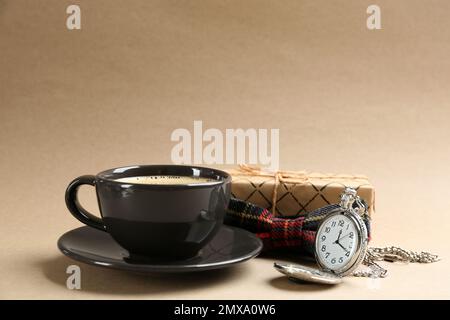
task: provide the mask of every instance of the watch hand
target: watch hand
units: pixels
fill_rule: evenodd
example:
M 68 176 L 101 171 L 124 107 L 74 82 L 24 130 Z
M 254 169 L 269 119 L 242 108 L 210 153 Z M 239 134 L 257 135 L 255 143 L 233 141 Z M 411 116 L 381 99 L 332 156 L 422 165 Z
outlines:
M 337 243 L 347 254 L 348 250 L 344 247 L 339 243 L 339 242 Z
M 339 232 L 337 240 L 333 243 L 335 244 L 339 244 L 340 237 L 342 233 L 342 228 Z
M 349 233 L 345 235 L 341 238 L 339 239 L 343 239 L 350 235 L 351 232 L 349 232 Z

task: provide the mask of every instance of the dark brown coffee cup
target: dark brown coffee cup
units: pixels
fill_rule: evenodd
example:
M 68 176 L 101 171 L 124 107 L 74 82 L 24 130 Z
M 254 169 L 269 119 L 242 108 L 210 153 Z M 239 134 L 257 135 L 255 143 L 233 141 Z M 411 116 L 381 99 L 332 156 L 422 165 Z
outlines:
M 66 191 L 65 199 L 67 207 L 74 217 L 87 225 L 109 233 L 118 243 L 132 254 L 165 259 L 182 259 L 195 256 L 203 246 L 208 243 L 221 227 L 228 203 L 230 198 L 231 178 L 229 174 L 223 171 L 202 167 L 174 165 L 144 165 L 117 168 L 104 171 L 96 175 L 87 175 L 78 177 L 70 183 Z M 177 183 L 169 184 L 134 183 L 117 181 L 127 178 L 141 176 L 171 176 L 201 178 L 206 178 L 208 182 L 181 184 Z M 85 184 L 95 186 L 101 217 L 97 217 L 90 213 L 81 206 L 77 197 L 78 188 Z

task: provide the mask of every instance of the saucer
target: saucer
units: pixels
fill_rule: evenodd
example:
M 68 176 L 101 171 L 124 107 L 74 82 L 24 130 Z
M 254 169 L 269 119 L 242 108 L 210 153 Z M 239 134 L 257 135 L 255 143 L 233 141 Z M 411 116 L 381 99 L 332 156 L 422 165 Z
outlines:
M 86 226 L 69 231 L 62 235 L 58 241 L 58 247 L 62 253 L 71 258 L 84 263 L 110 268 L 144 273 L 163 272 L 181 272 L 202 271 L 227 267 L 250 259 L 257 256 L 260 252 L 263 246 L 262 241 L 253 234 L 245 230 L 229 226 L 223 226 L 209 243 L 194 257 L 185 260 L 167 261 L 160 261 L 149 258 L 151 257 L 141 258 L 131 257 L 129 252 L 114 241 L 112 237 L 106 232 L 102 231 Z

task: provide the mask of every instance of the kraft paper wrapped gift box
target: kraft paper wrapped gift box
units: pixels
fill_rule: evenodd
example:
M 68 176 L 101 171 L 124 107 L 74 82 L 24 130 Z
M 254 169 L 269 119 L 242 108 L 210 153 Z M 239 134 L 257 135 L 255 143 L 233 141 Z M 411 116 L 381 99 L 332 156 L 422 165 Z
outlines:
M 233 197 L 250 202 L 270 210 L 278 216 L 294 216 L 300 214 L 304 214 L 326 205 L 339 202 L 340 196 L 345 187 L 351 187 L 356 189 L 359 196 L 365 200 L 369 206 L 369 215 L 372 216 L 375 210 L 375 191 L 373 187 L 366 176 L 359 175 L 337 174 L 330 174 L 299 171 L 282 171 L 272 172 L 262 169 L 245 165 L 240 165 L 238 169 L 228 170 L 232 177 L 232 184 L 231 191 Z

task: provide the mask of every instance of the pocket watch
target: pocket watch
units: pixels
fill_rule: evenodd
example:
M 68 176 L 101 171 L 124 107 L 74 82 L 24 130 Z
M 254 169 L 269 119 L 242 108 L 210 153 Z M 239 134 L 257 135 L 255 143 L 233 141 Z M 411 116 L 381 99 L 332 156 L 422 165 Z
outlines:
M 332 211 L 320 224 L 316 233 L 314 248 L 315 259 L 320 269 L 319 270 L 297 265 L 275 263 L 274 267 L 279 271 L 291 278 L 306 281 L 334 284 L 342 281 L 342 277 L 350 273 L 357 268 L 364 258 L 367 250 L 368 242 L 368 233 L 367 228 L 361 216 L 367 212 L 367 204 L 357 194 L 356 190 L 352 188 L 346 188 L 341 195 L 339 207 Z
M 368 240 L 368 233 L 366 225 L 361 217 L 367 210 L 367 206 L 360 197 L 356 195 L 356 190 L 350 188 L 346 188 L 341 196 L 340 206 L 335 211 L 330 213 L 322 222 L 317 231 L 315 241 L 315 257 L 318 264 L 322 270 L 338 275 L 344 276 L 352 272 L 362 261 L 367 250 Z
M 359 197 L 355 189 L 346 187 L 341 195 L 339 206 L 323 219 L 317 230 L 314 245 L 314 255 L 319 268 L 312 268 L 300 265 L 274 263 L 275 269 L 288 276 L 291 280 L 311 282 L 326 284 L 337 284 L 341 282 L 343 277 L 350 274 L 357 277 L 383 278 L 387 276 L 387 270 L 380 266 L 376 261 L 424 263 L 432 263 L 440 260 L 439 256 L 425 251 L 418 252 L 406 250 L 396 246 L 380 247 L 368 247 L 368 232 L 367 227 L 362 218 L 367 212 L 368 207 L 364 200 Z M 355 270 L 361 263 L 368 267 L 368 271 Z

